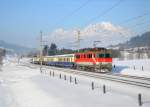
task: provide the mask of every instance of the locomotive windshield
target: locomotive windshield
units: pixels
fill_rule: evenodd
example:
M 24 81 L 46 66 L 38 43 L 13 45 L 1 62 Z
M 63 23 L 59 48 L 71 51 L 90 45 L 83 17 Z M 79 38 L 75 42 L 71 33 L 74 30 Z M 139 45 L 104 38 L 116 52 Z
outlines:
M 104 54 L 100 53 L 100 55 L 98 52 L 97 57 L 100 58 L 110 58 L 112 56 L 108 53 Z

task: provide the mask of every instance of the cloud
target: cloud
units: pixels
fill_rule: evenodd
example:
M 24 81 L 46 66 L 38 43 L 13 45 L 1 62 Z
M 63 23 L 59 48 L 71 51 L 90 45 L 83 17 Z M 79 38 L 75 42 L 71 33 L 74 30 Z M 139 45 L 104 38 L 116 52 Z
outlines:
M 120 26 L 114 25 L 112 23 L 108 22 L 100 22 L 102 23 L 91 24 L 81 29 L 70 29 L 66 30 L 62 28 L 57 29 L 51 33 L 49 38 L 50 42 L 53 42 L 57 44 L 60 48 L 64 47 L 65 48 L 75 48 L 75 47 L 77 43 L 77 30 L 81 31 L 80 32 L 80 36 L 81 40 L 80 44 L 81 48 L 86 47 L 92 47 L 93 45 L 93 41 L 94 41 L 98 40 L 102 42 L 97 45 L 100 46 L 107 46 L 113 44 L 117 44 L 121 42 L 127 41 L 131 36 L 131 32 L 128 30 Z

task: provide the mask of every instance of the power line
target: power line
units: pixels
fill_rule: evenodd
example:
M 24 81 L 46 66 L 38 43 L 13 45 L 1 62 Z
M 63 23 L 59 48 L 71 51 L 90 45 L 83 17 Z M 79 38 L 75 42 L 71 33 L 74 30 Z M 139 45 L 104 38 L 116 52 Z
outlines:
M 118 6 L 123 0 L 120 0 L 112 6 L 101 13 L 99 14 L 95 17 L 88 21 L 88 23 L 97 19 L 98 18 L 102 17 L 103 16 L 109 12 L 114 8 Z
M 121 2 L 125 1 L 123 0 L 119 0 L 118 2 L 113 5 L 109 8 L 105 10 L 101 13 L 96 16 L 88 21 L 88 23 L 89 23 L 101 17 L 103 17 L 103 16 L 111 11 L 116 7 L 121 4 Z M 61 23 L 64 19 L 65 20 L 70 17 L 81 9 L 86 5 L 88 4 L 90 0 L 88 0 L 79 7 L 70 13 L 61 20 Z M 150 12 L 146 12 L 148 13 L 145 13 L 141 15 L 130 18 L 122 22 L 125 23 L 138 19 L 150 14 Z M 111 33 L 107 31 L 101 31 L 105 33 L 106 32 L 107 33 Z M 121 30 L 119 33 L 122 34 L 123 34 Z M 141 24 L 138 24 L 134 26 L 138 26 Z
M 119 0 L 118 2 L 111 7 L 101 13 L 101 14 L 98 15 L 89 21 L 89 22 L 96 20 L 97 18 L 99 18 L 103 16 L 109 12 L 114 8 L 119 5 L 121 2 L 123 2 L 123 0 Z M 130 18 L 122 22 L 122 23 L 126 23 L 143 17 L 150 14 L 150 12 L 144 13 L 144 14 L 140 15 Z M 134 25 L 135 28 L 136 26 L 142 25 L 148 22 L 144 22 L 144 23 L 136 24 L 136 25 Z M 149 21 L 148 21 L 149 22 Z
M 138 23 L 134 25 L 133 24 L 131 29 L 134 28 L 141 26 L 146 25 L 150 22 L 150 20 L 140 23 Z M 120 34 L 122 34 L 123 35 L 121 31 L 120 30 Z M 131 32 L 134 34 L 135 34 L 135 32 Z
M 109 12 L 116 7 L 121 4 L 121 2 L 125 1 L 123 0 L 119 0 L 118 2 L 113 5 L 109 8 L 105 10 L 101 13 L 96 16 L 88 21 L 87 24 L 103 16 Z
M 150 22 L 150 21 L 147 21 L 146 22 L 140 23 L 133 26 L 133 28 L 137 27 L 138 26 L 144 25 L 146 23 L 147 24 L 149 22 Z M 99 33 L 107 34 L 110 34 L 110 32 L 106 30 Z M 117 31 L 119 32 L 115 32 L 121 35 L 126 35 L 121 31 Z M 130 32 L 133 34 L 135 34 L 135 32 Z
M 138 19 L 150 14 L 150 12 L 146 12 L 148 13 L 145 13 L 141 15 L 136 16 L 128 19 L 124 21 L 121 22 L 124 23 L 125 23 L 136 20 L 137 19 Z M 146 24 L 150 22 L 150 20 L 147 21 L 133 25 L 133 28 L 135 28 L 142 25 Z M 102 33 L 106 34 L 109 33 L 107 34 L 111 33 L 107 31 L 103 31 Z M 124 34 L 120 31 L 119 33 L 122 35 Z M 132 33 L 133 33 L 133 32 L 132 31 Z M 135 32 L 134 31 L 134 33 L 135 33 Z
M 137 34 L 135 35 L 140 34 L 139 31 L 144 32 L 144 30 L 146 29 L 147 29 L 147 32 L 150 28 L 150 27 L 149 23 L 141 23 L 139 24 L 138 24 L 133 27 L 132 28 L 132 29 L 138 31 L 135 33 Z M 141 29 L 141 27 L 144 28 L 145 28 L 143 31 L 143 29 Z
M 146 24 L 150 21 L 146 21 L 146 22 L 140 23 L 133 26 L 133 28 L 137 27 L 138 26 L 144 25 L 146 23 Z M 111 31 L 105 30 L 98 33 L 102 33 L 106 35 L 111 33 Z M 113 33 L 117 33 L 121 35 L 125 35 L 125 33 L 121 31 L 117 31 L 119 32 L 115 32 Z M 136 33 L 132 31 L 131 33 L 133 34 L 137 34 Z
M 136 20 L 150 14 L 150 12 L 146 12 L 148 13 L 145 13 L 141 15 L 136 16 L 125 20 L 120 23 L 126 23 L 131 21 Z
M 91 0 L 88 0 L 82 4 L 77 8 L 71 12 L 69 14 L 65 16 L 60 20 L 55 24 L 58 24 L 63 22 L 74 14 L 76 13 L 89 3 Z
M 56 25 L 63 22 L 68 18 L 72 16 L 74 14 L 80 10 L 90 2 L 90 0 L 88 0 L 82 4 L 77 8 L 67 15 L 62 18 L 61 20 L 56 23 Z M 77 41 L 77 46 L 79 50 L 80 47 L 80 39 L 81 41 L 80 36 L 80 31 L 77 31 L 77 38 L 78 36 Z

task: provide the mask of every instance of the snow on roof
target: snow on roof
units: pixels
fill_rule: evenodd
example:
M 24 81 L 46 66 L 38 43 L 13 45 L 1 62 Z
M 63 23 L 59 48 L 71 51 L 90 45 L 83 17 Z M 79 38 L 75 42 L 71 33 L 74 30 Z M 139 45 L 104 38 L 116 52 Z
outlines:
M 64 55 L 59 55 L 47 56 L 45 57 L 74 57 L 74 54 L 62 54 Z

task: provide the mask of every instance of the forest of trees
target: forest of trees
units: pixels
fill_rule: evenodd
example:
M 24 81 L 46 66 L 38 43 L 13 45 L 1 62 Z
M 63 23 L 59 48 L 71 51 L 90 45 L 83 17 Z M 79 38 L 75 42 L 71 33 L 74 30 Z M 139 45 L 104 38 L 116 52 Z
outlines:
M 131 47 L 140 47 L 149 46 L 150 48 L 150 32 L 147 32 L 141 35 L 142 36 L 137 36 L 130 39 L 130 41 L 128 41 L 128 45 Z
M 57 45 L 55 43 L 51 43 L 51 45 L 50 46 L 46 45 L 44 46 L 43 50 L 43 54 L 44 56 L 49 55 L 49 56 L 54 55 L 68 54 L 71 54 L 77 52 L 78 50 L 66 49 L 65 48 L 61 49 L 58 49 Z M 112 52 L 112 57 L 115 58 L 122 56 L 121 55 L 119 50 L 111 50 Z M 86 48 L 79 50 L 79 51 L 82 51 L 92 49 L 90 48 Z
M 51 45 L 50 46 L 46 45 L 45 45 L 43 49 L 43 53 L 44 57 L 46 55 L 52 56 L 50 55 L 55 55 L 68 54 L 74 53 L 76 50 L 68 49 L 62 48 L 64 49 L 58 49 L 57 45 L 55 43 L 51 43 Z
M 129 48 L 142 47 L 150 47 L 150 31 L 145 33 L 144 33 L 140 35 L 138 35 L 134 37 L 133 37 L 128 41 L 124 43 L 119 43 L 121 44 L 115 45 L 121 48 Z

